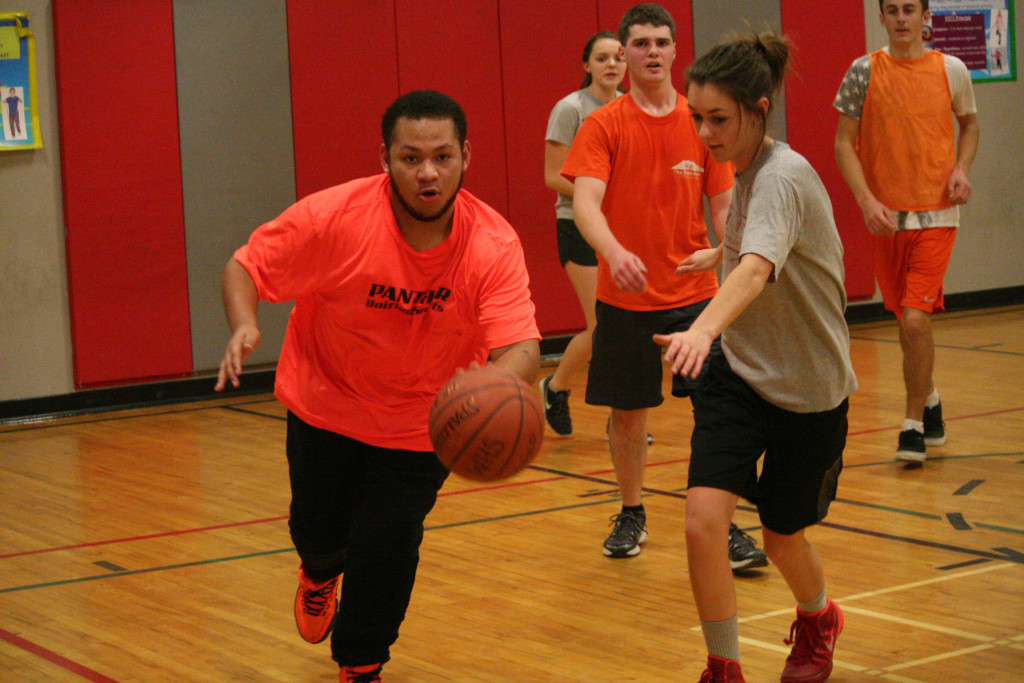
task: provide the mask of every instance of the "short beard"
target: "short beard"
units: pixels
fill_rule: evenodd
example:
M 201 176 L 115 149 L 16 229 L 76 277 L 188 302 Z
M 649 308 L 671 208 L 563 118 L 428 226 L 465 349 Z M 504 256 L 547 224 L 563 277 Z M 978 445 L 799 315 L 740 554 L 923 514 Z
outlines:
M 436 221 L 442 217 L 451 207 L 456 199 L 463 182 L 463 174 L 460 173 L 459 181 L 456 190 L 445 204 L 433 215 L 429 215 L 419 211 L 412 207 L 404 198 L 401 194 L 394 179 L 393 175 L 389 172 L 389 177 L 392 196 L 396 197 L 404 210 L 413 218 L 418 221 L 427 223 Z

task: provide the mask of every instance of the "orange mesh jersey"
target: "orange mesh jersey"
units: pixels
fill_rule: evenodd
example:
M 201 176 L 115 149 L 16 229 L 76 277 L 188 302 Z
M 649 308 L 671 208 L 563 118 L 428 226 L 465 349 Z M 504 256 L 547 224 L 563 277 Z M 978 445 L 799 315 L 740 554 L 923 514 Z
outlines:
M 894 59 L 882 49 L 870 55 L 871 73 L 860 123 L 858 153 L 869 188 L 877 199 L 891 209 L 901 211 L 925 211 L 950 207 L 946 189 L 955 161 L 952 101 L 943 55 L 937 51 L 928 51 L 923 57 L 915 59 Z

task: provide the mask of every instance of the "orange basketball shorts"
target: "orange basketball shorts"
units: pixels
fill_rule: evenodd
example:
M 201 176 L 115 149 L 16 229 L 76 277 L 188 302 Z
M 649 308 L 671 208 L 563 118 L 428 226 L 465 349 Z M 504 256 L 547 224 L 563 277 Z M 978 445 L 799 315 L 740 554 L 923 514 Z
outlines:
M 931 313 L 944 311 L 943 281 L 949 262 L 955 238 L 956 228 L 930 228 L 926 229 L 898 231 L 893 237 L 872 236 L 874 272 L 882 295 L 885 308 L 893 312 L 901 320 L 903 308 L 912 308 Z

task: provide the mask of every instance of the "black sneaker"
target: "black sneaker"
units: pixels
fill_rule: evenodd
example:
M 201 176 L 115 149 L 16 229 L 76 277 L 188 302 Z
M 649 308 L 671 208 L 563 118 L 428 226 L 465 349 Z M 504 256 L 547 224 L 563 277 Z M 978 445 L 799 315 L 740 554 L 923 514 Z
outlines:
M 617 558 L 636 556 L 640 551 L 640 544 L 644 543 L 647 537 L 646 522 L 646 515 L 642 512 L 624 511 L 617 515 L 613 515 L 610 519 L 614 526 L 613 530 L 604 543 L 603 552 L 605 556 Z
M 647 445 L 651 445 L 654 443 L 654 439 L 653 435 L 648 431 L 646 434 Z M 610 440 L 609 435 L 610 421 L 610 417 L 606 423 L 606 427 L 605 440 L 608 441 Z
M 926 448 L 924 434 L 913 429 L 909 429 L 901 432 L 899 436 L 898 447 L 894 458 L 897 460 L 921 463 L 925 461 L 926 457 Z
M 928 446 L 941 446 L 945 444 L 946 438 L 942 416 L 942 408 L 941 402 L 935 406 L 931 408 L 925 406 L 923 419 L 924 427 L 924 443 Z
M 570 391 L 557 391 L 549 389 L 550 375 L 541 380 L 539 385 L 544 407 L 546 421 L 554 431 L 560 435 L 570 435 L 572 431 L 572 425 L 568 402 Z
M 731 523 L 729 535 L 729 558 L 732 571 L 768 566 L 768 560 L 765 552 L 756 547 L 754 539 L 736 525 Z

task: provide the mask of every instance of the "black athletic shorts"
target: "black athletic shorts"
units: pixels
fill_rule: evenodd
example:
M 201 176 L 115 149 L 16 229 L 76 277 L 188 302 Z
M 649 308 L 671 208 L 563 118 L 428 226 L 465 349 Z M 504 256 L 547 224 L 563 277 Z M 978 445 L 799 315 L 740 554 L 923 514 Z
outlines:
M 656 407 L 662 403 L 663 349 L 653 341 L 653 334 L 666 334 L 687 330 L 707 305 L 709 299 L 682 307 L 655 311 L 635 311 L 622 309 L 600 301 L 596 303 L 596 323 L 585 399 L 588 404 L 606 406 L 623 410 L 631 410 Z M 683 397 L 693 395 L 705 369 L 697 379 L 673 375 L 672 396 Z M 721 353 L 720 339 L 714 339 L 709 358 Z
M 741 378 L 733 372 L 724 354 L 714 358 L 693 398 L 695 426 L 691 439 L 691 457 L 689 465 L 689 487 L 703 486 L 730 491 L 756 504 L 763 527 L 780 534 L 792 534 L 823 519 L 836 495 L 847 431 L 848 398 L 836 407 L 825 412 L 797 413 L 780 408 L 763 399 Z M 757 463 L 763 453 L 764 460 L 759 478 Z
M 582 266 L 597 266 L 598 262 L 595 251 L 582 236 L 573 220 L 569 219 L 556 219 L 557 242 L 560 261 L 563 267 L 570 261 Z

